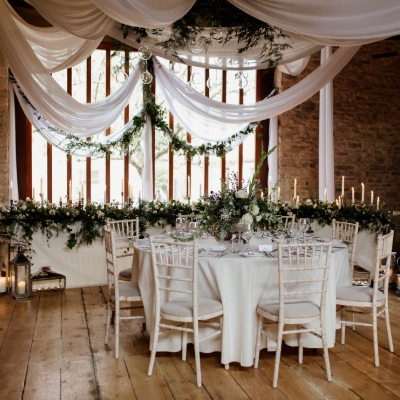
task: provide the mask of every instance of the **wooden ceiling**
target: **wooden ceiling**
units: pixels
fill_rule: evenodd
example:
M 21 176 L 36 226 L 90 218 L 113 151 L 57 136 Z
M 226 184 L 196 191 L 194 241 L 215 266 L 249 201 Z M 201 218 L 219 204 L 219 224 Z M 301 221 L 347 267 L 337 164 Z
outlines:
M 32 25 L 40 27 L 49 27 L 52 25 L 48 21 L 43 18 L 31 5 L 22 0 L 8 0 L 9 3 L 17 13 L 21 17 L 26 21 Z

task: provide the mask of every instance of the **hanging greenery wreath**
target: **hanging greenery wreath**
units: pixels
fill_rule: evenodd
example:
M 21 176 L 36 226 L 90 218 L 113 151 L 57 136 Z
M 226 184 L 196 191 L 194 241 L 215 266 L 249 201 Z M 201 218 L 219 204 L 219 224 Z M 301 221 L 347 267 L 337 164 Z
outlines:
M 239 9 L 226 0 L 197 0 L 185 16 L 171 25 L 171 33 L 167 39 L 157 44 L 168 53 L 176 57 L 182 62 L 184 62 L 179 56 L 180 51 L 190 48 L 192 44 L 197 44 L 205 48 L 212 46 L 213 40 L 224 45 L 232 40 L 236 40 L 239 46 L 237 54 L 241 54 L 255 47 L 261 42 L 263 44 L 260 53 L 260 58 L 267 68 L 274 68 L 282 58 L 282 52 L 292 46 L 282 41 L 288 38 L 280 28 L 271 26 L 253 17 Z M 144 40 L 149 38 L 149 34 L 155 36 L 159 36 L 164 32 L 164 28 L 149 29 L 121 24 L 121 29 L 125 39 L 131 32 L 139 44 Z

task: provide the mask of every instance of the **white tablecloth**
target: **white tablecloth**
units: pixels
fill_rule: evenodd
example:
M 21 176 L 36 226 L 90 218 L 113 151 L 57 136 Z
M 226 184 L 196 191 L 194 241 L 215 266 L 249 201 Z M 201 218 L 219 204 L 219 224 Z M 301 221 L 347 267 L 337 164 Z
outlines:
M 221 351 L 221 363 L 226 364 L 232 362 L 238 362 L 243 366 L 253 366 L 257 324 L 256 307 L 259 301 L 265 298 L 278 298 L 278 259 L 264 257 L 245 258 L 230 252 L 222 258 L 204 257 L 199 257 L 198 286 L 199 296 L 209 298 L 221 300 L 224 308 L 224 323 L 222 335 L 200 343 L 200 351 L 205 352 Z M 332 252 L 330 274 L 327 295 L 326 320 L 328 346 L 333 347 L 335 340 L 336 318 L 336 287 L 351 285 L 347 249 Z M 151 337 L 153 332 L 155 311 L 154 279 L 151 264 L 151 256 L 150 251 L 141 249 L 135 245 L 134 264 L 139 270 L 139 283 L 145 310 L 147 324 Z M 157 347 L 158 351 L 168 351 L 175 352 L 181 350 L 180 332 L 170 331 L 162 334 Z M 313 335 L 307 333 L 304 342 L 304 346 L 314 348 L 322 347 L 320 339 Z M 213 239 L 199 240 L 199 247 L 210 248 L 216 243 Z M 265 243 L 265 239 L 253 238 L 251 244 L 255 247 L 259 244 Z M 284 339 L 290 345 L 298 345 L 295 337 Z M 268 347 L 266 341 L 263 347 Z M 228 246 L 229 242 L 223 242 Z

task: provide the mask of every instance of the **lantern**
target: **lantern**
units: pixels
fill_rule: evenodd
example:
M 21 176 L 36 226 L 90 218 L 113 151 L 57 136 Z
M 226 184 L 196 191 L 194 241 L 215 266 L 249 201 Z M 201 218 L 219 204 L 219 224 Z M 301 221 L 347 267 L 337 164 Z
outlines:
M 11 293 L 15 299 L 26 298 L 30 296 L 31 288 L 31 264 L 30 262 L 23 253 L 21 248 L 19 246 L 17 255 L 10 261 Z
M 0 296 L 7 294 L 9 291 L 10 274 L 9 269 L 10 252 L 11 236 L 7 234 L 0 233 Z
M 54 291 L 61 290 L 65 289 L 66 285 L 66 277 L 59 273 L 50 270 L 50 267 L 46 266 L 41 268 L 41 270 L 36 273 L 32 277 L 32 292 L 49 291 Z

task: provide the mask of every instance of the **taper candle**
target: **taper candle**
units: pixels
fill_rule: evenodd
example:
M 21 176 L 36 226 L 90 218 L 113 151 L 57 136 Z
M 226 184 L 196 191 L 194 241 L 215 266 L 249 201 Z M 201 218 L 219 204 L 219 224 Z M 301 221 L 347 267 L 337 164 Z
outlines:
M 379 210 L 379 204 L 380 202 L 379 197 L 377 197 L 377 210 Z
M 72 201 L 72 183 L 70 179 L 69 184 L 69 190 L 68 197 L 69 195 L 69 200 Z
M 13 192 L 12 194 L 13 190 L 13 185 L 12 181 L 10 181 L 9 192 L 9 200 L 12 200 L 13 198 Z
M 361 201 L 363 204 L 364 202 L 364 183 L 362 183 L 361 186 L 362 186 Z
M 121 192 L 124 192 L 124 179 L 122 179 L 121 188 Z
M 342 178 L 342 188 L 341 195 L 344 196 L 344 181 L 345 177 L 343 175 Z
M 104 204 L 107 204 L 107 186 L 105 186 L 104 191 Z
M 277 199 L 279 202 L 280 198 L 280 187 L 278 187 L 277 197 L 278 197 Z
M 327 200 L 327 190 L 325 187 L 324 192 L 324 198 L 323 200 L 326 204 Z
M 36 196 L 35 195 L 35 187 L 33 187 L 32 190 L 32 200 L 34 201 Z
M 272 179 L 270 175 L 269 177 L 269 182 L 268 191 L 268 195 L 270 196 L 272 192 Z
M 375 203 L 374 202 L 374 194 L 372 190 L 371 192 L 371 204 Z
M 296 195 L 297 183 L 297 179 L 295 179 L 294 182 L 294 199 L 296 199 Z
M 355 198 L 354 187 L 352 187 L 352 204 L 355 204 Z
M 191 195 L 191 180 L 190 176 L 188 176 L 187 181 L 187 190 L 188 196 L 190 199 Z
M 44 193 L 43 192 L 43 178 L 40 178 L 40 194 Z

